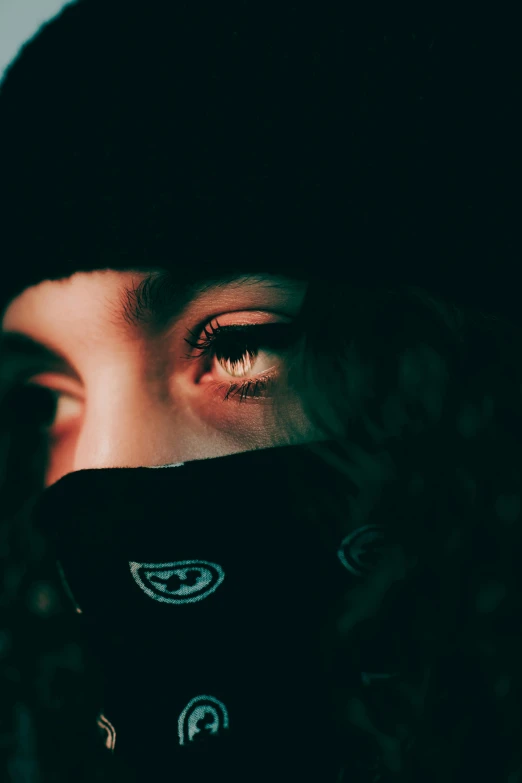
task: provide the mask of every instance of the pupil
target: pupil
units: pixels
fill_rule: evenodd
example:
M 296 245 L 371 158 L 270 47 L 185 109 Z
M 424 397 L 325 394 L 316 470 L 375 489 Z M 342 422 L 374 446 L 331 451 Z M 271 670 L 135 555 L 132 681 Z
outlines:
M 236 340 L 230 341 L 227 347 L 221 347 L 216 353 L 216 357 L 225 371 L 231 375 L 236 377 L 240 377 L 248 373 L 252 368 L 257 352 L 250 347 L 246 345 L 244 339 L 240 343 Z

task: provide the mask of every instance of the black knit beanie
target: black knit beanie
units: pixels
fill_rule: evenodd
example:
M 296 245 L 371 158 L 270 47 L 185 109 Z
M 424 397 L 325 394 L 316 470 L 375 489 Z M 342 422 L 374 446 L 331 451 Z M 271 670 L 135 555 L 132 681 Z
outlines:
M 162 0 L 81 0 L 69 4 L 25 45 L 7 71 L 0 87 L 0 308 L 30 284 L 93 269 L 166 269 L 181 279 L 206 278 L 233 272 L 276 272 L 309 279 L 350 280 L 356 286 L 410 283 L 493 309 L 503 307 L 511 289 L 504 272 L 511 264 L 514 250 L 507 232 L 509 204 L 493 181 L 503 171 L 498 149 L 490 161 L 479 134 L 478 105 L 493 99 L 480 80 L 481 33 L 462 35 L 433 20 L 428 24 L 383 16 L 371 22 L 341 3 L 295 3 L 284 1 L 271 5 L 235 0 L 224 4 L 205 1 L 166 3 Z M 463 92 L 457 63 L 466 50 L 476 54 L 478 70 Z

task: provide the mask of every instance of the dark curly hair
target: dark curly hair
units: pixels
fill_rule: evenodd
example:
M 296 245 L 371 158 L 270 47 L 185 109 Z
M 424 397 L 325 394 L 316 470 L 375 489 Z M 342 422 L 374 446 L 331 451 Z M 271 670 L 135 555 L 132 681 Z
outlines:
M 310 417 L 337 441 L 337 446 L 313 446 L 332 466 L 332 485 L 313 498 L 301 489 L 302 512 L 337 522 L 340 537 L 369 525 L 381 532 L 371 567 L 354 572 L 353 583 L 332 611 L 329 639 L 325 640 L 339 722 L 347 728 L 345 780 L 457 781 L 485 779 L 513 783 L 522 775 L 522 730 L 519 620 L 522 610 L 522 572 L 517 561 L 521 548 L 522 417 L 521 328 L 496 315 L 456 306 L 415 287 L 364 291 L 325 284 L 317 288 L 300 315 L 309 326 L 291 373 Z
M 84 0 L 70 5 L 26 45 L 7 73 L 0 90 L 2 199 L 0 253 L 10 267 L 2 297 L 40 279 L 92 268 L 167 265 L 182 255 L 179 272 L 197 267 L 202 276 L 240 264 L 243 271 L 288 271 L 313 280 L 301 316 L 304 337 L 290 367 L 289 382 L 298 388 L 310 416 L 336 441 L 336 447 L 314 446 L 331 465 L 331 484 L 317 495 L 296 492 L 304 513 L 330 519 L 343 534 L 371 525 L 381 532 L 380 546 L 331 608 L 324 641 L 326 674 L 330 679 L 338 723 L 347 736 L 340 782 L 419 781 L 438 783 L 485 777 L 499 783 L 518 783 L 522 775 L 520 696 L 519 578 L 521 337 L 519 328 L 498 316 L 455 305 L 423 288 L 386 284 L 400 277 L 396 259 L 410 253 L 412 263 L 402 276 L 413 281 L 420 276 L 419 256 L 442 265 L 442 246 L 422 239 L 431 235 L 422 183 L 437 175 L 437 153 L 422 157 L 426 117 L 417 96 L 428 88 L 432 35 L 363 35 L 354 17 L 348 25 L 333 24 L 327 3 L 308 17 L 291 3 L 281 3 L 276 25 L 268 16 L 248 14 L 248 3 L 177 3 L 166 25 L 166 3 Z M 31 760 L 29 726 L 35 726 L 39 771 L 44 781 L 116 780 L 119 773 L 104 753 L 93 722 L 101 699 L 94 660 L 86 660 L 81 640 L 67 618 L 45 545 L 30 528 L 30 509 L 42 485 L 47 446 L 0 366 L 0 549 L 3 560 L 2 746 L 9 775 Z M 414 105 L 419 111 L 395 131 L 388 119 Z M 338 279 L 336 265 L 351 256 L 350 285 Z M 356 63 L 361 77 L 346 87 L 345 71 Z M 174 58 L 178 78 L 172 95 L 169 81 Z M 462 193 L 453 202 L 460 222 Z M 234 83 L 236 88 L 222 94 L 217 87 Z M 387 259 L 376 275 L 375 257 Z M 387 52 L 377 68 L 378 48 Z

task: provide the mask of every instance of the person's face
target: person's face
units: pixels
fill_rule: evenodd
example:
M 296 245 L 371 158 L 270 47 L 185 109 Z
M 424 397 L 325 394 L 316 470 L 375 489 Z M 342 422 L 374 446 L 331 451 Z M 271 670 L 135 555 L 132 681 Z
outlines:
M 78 274 L 61 281 L 45 281 L 22 292 L 6 309 L 2 322 L 3 333 L 21 333 L 47 348 L 50 353 L 26 381 L 54 390 L 58 401 L 55 418 L 49 427 L 49 456 L 44 485 L 48 486 L 69 472 L 90 468 L 161 465 L 219 456 L 289 443 L 275 410 L 274 395 L 282 385 L 285 365 L 284 328 L 258 328 L 263 324 L 289 324 L 300 310 L 306 288 L 305 284 L 281 278 L 260 277 L 242 278 L 195 290 L 172 306 L 173 314 L 157 330 L 131 320 L 127 290 L 146 278 L 146 272 L 105 270 Z M 311 432 L 296 395 L 288 393 L 278 400 L 292 424 L 292 443 L 310 439 Z M 235 325 L 257 325 L 248 332 L 223 329 Z

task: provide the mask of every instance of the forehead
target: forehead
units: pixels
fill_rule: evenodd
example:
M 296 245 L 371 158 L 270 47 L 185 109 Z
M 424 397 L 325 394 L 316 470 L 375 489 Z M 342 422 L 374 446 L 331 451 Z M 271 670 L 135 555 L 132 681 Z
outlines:
M 84 321 L 92 328 L 93 323 L 106 324 L 117 329 L 124 335 L 134 335 L 138 332 L 153 335 L 163 330 L 167 325 L 187 304 L 201 296 L 208 298 L 218 294 L 223 307 L 237 305 L 241 298 L 247 307 L 264 297 L 277 304 L 297 305 L 302 299 L 305 285 L 303 281 L 270 274 L 231 274 L 190 281 L 163 269 L 144 269 L 115 270 L 108 269 L 78 273 L 59 280 L 45 280 L 24 290 L 7 305 L 2 321 L 2 330 L 7 331 L 15 330 L 25 323 L 51 322 L 60 323 Z
M 5 309 L 2 318 L 2 330 L 9 331 L 29 322 L 48 321 L 75 320 L 89 318 L 91 322 L 99 319 L 101 315 L 109 316 L 110 312 L 117 310 L 124 293 L 135 289 L 147 276 L 143 271 L 127 271 L 99 270 L 88 272 L 80 272 L 59 280 L 44 280 L 25 289 L 10 302 Z

